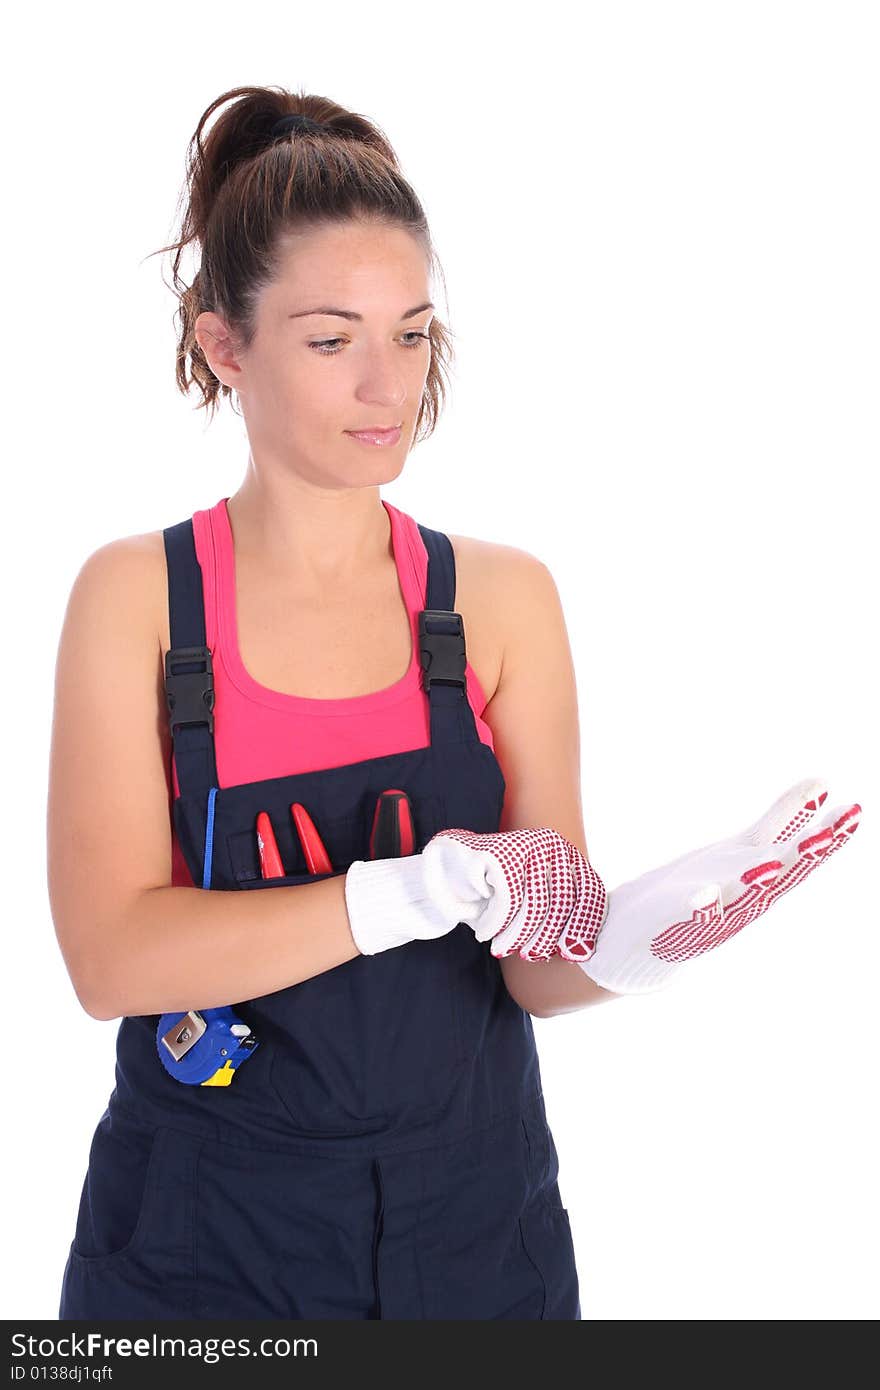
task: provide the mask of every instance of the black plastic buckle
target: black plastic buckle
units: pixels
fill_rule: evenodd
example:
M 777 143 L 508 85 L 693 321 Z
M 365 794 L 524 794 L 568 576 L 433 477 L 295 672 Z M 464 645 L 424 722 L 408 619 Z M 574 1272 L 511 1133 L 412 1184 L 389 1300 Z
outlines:
M 178 726 L 207 723 L 209 732 L 213 734 L 214 726 L 213 712 L 215 699 L 211 650 L 204 646 L 168 649 L 165 659 L 165 689 L 172 735 Z M 179 671 L 176 666 L 201 663 L 204 669 L 193 671 Z
M 419 641 L 423 688 L 429 692 L 432 684 L 457 685 L 466 691 L 466 652 L 463 620 L 460 614 L 444 610 L 421 610 L 419 614 Z M 430 631 L 428 625 L 439 625 L 447 630 Z

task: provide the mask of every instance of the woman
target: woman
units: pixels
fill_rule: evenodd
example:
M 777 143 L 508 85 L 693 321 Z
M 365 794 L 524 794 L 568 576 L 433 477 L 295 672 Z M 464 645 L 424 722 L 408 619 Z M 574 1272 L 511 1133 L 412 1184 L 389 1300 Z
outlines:
M 49 810 L 50 893 L 58 937 L 80 1002 L 94 1018 L 120 1018 L 115 1089 L 95 1131 L 61 1295 L 60 1317 L 580 1319 L 578 1279 L 530 1020 L 660 985 L 686 960 L 719 944 L 847 838 L 859 807 L 837 808 L 808 840 L 793 841 L 826 796 L 817 783 L 799 784 L 742 838 L 700 851 L 608 894 L 588 860 L 579 803 L 575 682 L 558 596 L 546 566 L 524 552 L 431 531 L 379 497 L 438 419 L 449 340 L 430 299 L 431 244 L 423 211 L 381 131 L 326 99 L 260 87 L 227 91 L 203 114 L 191 144 L 186 209 L 173 267 L 182 308 L 176 379 L 184 393 L 194 382 L 212 410 L 219 395 L 239 395 L 251 451 L 239 492 L 167 530 L 112 543 L 88 558 L 73 588 L 59 651 Z M 190 287 L 178 277 L 182 250 L 197 240 L 202 261 Z M 94 806 L 114 810 L 97 831 Z

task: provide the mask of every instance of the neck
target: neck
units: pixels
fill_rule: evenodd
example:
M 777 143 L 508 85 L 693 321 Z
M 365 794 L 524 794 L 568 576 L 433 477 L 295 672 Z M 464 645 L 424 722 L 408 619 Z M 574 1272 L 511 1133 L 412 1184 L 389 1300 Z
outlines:
M 303 593 L 355 587 L 393 556 L 390 519 L 381 500 L 378 486 L 348 489 L 320 490 L 291 478 L 268 486 L 249 477 L 234 495 L 228 498 L 227 507 L 237 559 L 252 557 L 282 585 Z

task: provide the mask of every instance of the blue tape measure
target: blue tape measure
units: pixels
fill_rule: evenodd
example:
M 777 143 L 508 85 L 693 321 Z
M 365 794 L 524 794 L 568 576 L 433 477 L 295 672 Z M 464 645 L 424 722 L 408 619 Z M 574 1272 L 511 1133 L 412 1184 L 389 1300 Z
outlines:
M 221 1006 L 209 1010 L 168 1013 L 161 1016 L 156 1033 L 158 1054 L 167 1072 L 178 1081 L 192 1085 L 229 1085 L 239 1065 L 254 1053 L 259 1044 L 248 1025 L 241 1021 L 230 1006 Z

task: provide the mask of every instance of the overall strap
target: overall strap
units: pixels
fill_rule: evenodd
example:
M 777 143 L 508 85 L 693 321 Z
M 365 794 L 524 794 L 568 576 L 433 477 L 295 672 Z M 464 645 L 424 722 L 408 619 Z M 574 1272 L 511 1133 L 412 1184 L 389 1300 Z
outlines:
M 165 686 L 177 776 L 181 795 L 205 795 L 218 784 L 214 740 L 214 694 L 212 656 L 206 644 L 206 637 L 202 572 L 196 554 L 192 521 L 188 519 L 163 531 L 167 564 L 171 645 L 165 660 Z
M 422 683 L 430 702 L 430 733 L 432 746 L 449 743 L 480 742 L 475 718 L 467 698 L 466 670 L 467 660 L 463 618 L 454 611 L 456 579 L 454 553 L 450 541 L 444 533 L 419 525 L 419 530 L 426 548 L 428 559 L 425 607 L 419 614 L 419 639 Z

